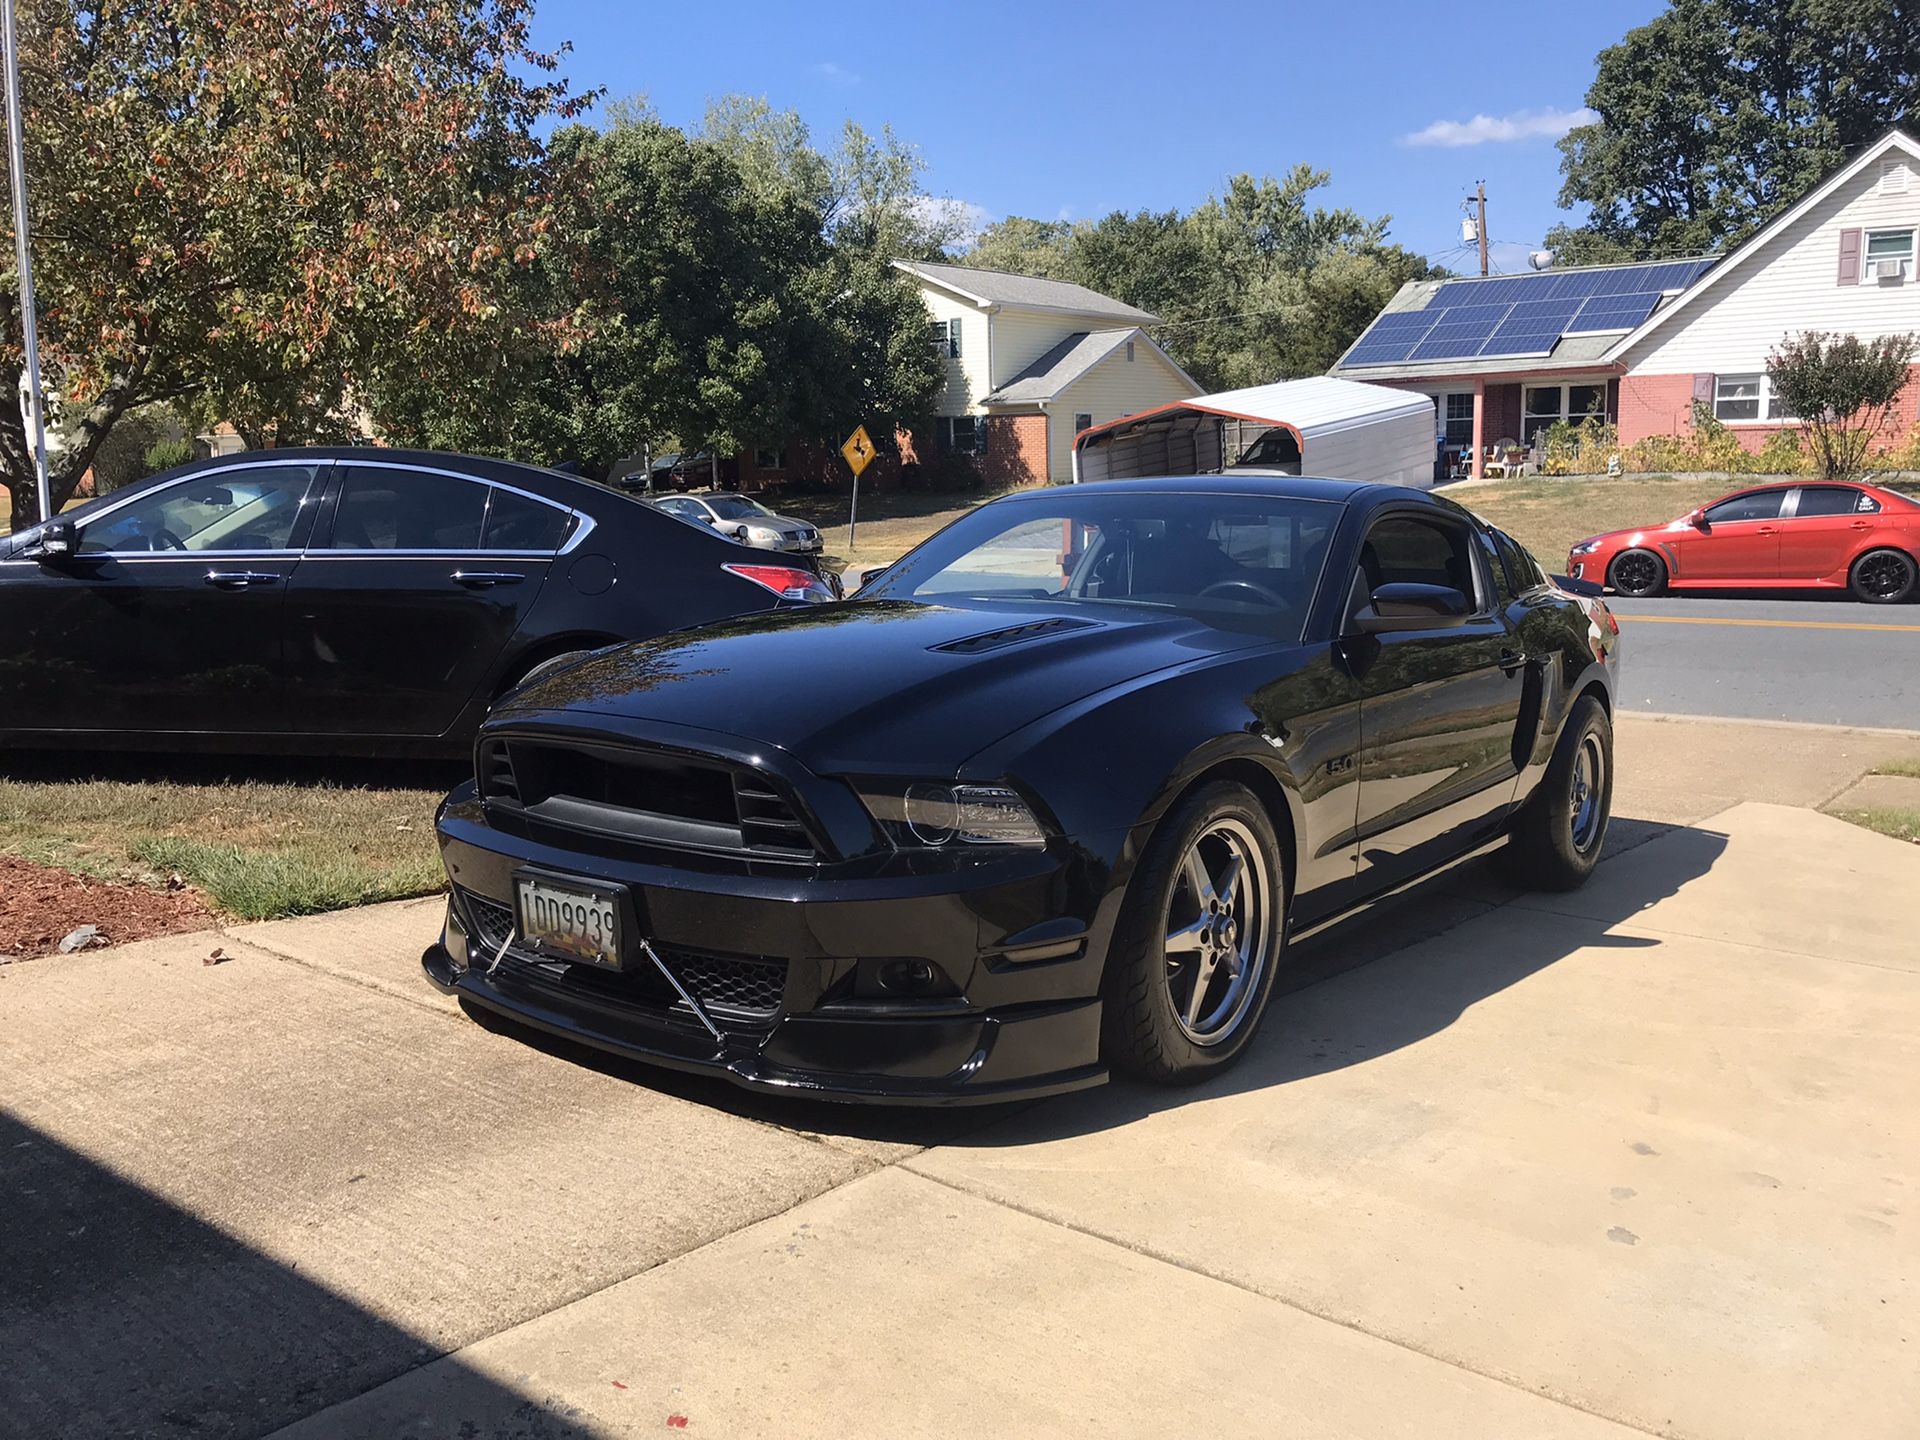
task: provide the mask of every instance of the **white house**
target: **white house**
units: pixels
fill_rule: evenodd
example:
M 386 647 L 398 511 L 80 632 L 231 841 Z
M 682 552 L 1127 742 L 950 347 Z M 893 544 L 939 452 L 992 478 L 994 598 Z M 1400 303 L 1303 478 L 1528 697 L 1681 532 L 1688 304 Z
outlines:
M 1698 400 L 1754 451 L 1773 433 L 1796 423 L 1770 395 L 1764 367 L 1769 353 L 1790 333 L 1814 330 L 1873 337 L 1920 332 L 1920 142 L 1896 130 L 1867 148 L 1725 256 L 1627 266 L 1577 267 L 1537 274 L 1412 283 L 1402 289 L 1332 371 L 1337 375 L 1418 390 L 1434 397 L 1447 444 L 1479 470 L 1487 445 L 1508 438 L 1526 443 L 1555 420 L 1598 418 L 1617 424 L 1622 444 L 1688 429 Z M 1920 425 L 1920 366 L 1913 367 L 1886 440 L 1899 445 Z
M 975 454 L 990 484 L 1070 480 L 1073 435 L 1089 426 L 1201 393 L 1201 388 L 1145 333 L 1155 316 L 1076 284 L 954 265 L 901 260 L 894 263 L 917 282 L 929 313 L 929 342 L 946 361 L 946 381 L 936 403 L 934 434 L 913 436 L 913 449 L 922 461 L 938 450 Z

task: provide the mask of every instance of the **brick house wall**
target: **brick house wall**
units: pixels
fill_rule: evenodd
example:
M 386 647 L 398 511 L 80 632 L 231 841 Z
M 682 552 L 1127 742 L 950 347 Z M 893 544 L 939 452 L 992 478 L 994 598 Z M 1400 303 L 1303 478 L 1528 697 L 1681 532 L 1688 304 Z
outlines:
M 1653 436 L 1686 434 L 1691 430 L 1695 375 L 1629 375 L 1621 379 L 1618 418 L 1620 443 L 1625 446 Z M 1887 426 L 1876 442 L 1876 448 L 1903 446 L 1920 428 L 1920 365 L 1909 366 L 1907 383 L 1895 403 Z M 1798 429 L 1796 422 L 1738 422 L 1728 427 L 1745 451 L 1758 453 L 1776 431 Z
M 1049 420 L 1044 414 L 1027 415 L 994 415 L 983 419 L 987 430 L 987 453 L 981 460 L 982 472 L 988 486 L 997 487 L 1045 482 L 1048 478 Z

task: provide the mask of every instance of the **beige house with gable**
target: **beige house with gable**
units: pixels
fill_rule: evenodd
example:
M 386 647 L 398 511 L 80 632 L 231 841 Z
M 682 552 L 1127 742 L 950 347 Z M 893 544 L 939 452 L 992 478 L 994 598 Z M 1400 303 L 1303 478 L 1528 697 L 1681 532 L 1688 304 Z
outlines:
M 893 263 L 917 282 L 929 314 L 929 342 L 946 361 L 946 379 L 935 405 L 934 434 L 914 436 L 914 449 L 922 458 L 948 451 L 974 455 L 990 485 L 1072 480 L 1072 439 L 1078 429 L 1202 393 L 1200 386 L 1166 355 L 1142 327 L 1157 322 L 1155 316 L 1076 284 L 954 265 L 901 260 Z

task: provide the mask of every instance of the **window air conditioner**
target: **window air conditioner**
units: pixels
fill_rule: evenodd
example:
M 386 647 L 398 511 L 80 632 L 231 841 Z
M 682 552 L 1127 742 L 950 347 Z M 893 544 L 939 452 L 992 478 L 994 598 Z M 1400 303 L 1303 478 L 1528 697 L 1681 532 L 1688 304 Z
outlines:
M 1899 280 L 1904 278 L 1908 261 L 1904 258 L 1883 258 L 1869 261 L 1866 267 L 1867 278 L 1874 280 Z

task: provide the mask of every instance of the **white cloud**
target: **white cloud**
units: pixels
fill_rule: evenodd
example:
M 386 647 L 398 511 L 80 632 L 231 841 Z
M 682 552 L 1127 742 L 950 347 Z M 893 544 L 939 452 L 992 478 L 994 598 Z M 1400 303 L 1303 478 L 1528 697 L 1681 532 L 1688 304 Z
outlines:
M 994 219 L 991 212 L 976 203 L 945 197 L 923 196 L 916 197 L 910 202 L 915 214 L 930 227 L 951 228 L 958 232 L 956 244 L 963 247 L 971 244 Z
M 1593 123 L 1600 118 L 1596 112 L 1583 107 L 1572 110 L 1550 108 L 1518 111 L 1502 116 L 1475 115 L 1468 121 L 1441 120 L 1402 137 L 1402 143 L 1413 146 L 1464 147 L 1493 142 L 1507 142 L 1540 138 L 1556 139 L 1577 126 Z
M 833 83 L 850 86 L 859 84 L 862 78 L 858 73 L 831 61 L 823 61 L 813 64 L 812 69 L 815 74 Z

